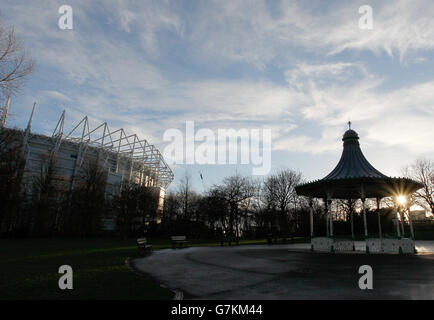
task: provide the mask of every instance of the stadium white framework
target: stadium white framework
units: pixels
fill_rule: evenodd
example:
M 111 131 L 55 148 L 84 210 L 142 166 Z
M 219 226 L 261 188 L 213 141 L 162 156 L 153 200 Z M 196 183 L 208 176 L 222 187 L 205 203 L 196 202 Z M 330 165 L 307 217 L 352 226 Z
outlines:
M 35 102 L 26 128 L 23 133 L 23 148 L 25 160 L 24 178 L 27 190 L 31 192 L 31 185 L 32 177 L 40 173 L 46 159 L 55 157 L 57 180 L 61 181 L 69 190 L 73 190 L 76 184 L 79 184 L 83 173 L 82 167 L 86 161 L 95 160 L 107 171 L 106 195 L 111 196 L 119 194 L 123 183 L 128 182 L 151 188 L 158 193 L 159 202 L 158 209 L 161 213 L 164 201 L 165 190 L 174 178 L 174 174 L 157 148 L 144 139 L 140 139 L 136 134 L 127 134 L 124 129 L 110 130 L 108 123 L 104 122 L 91 129 L 87 115 L 69 132 L 65 134 L 65 110 L 61 115 L 51 136 L 31 133 L 31 126 L 36 106 Z M 1 127 L 5 128 L 7 113 L 6 107 L 1 117 Z
M 135 134 L 128 135 L 123 128 L 111 132 L 106 121 L 91 130 L 89 126 L 88 116 L 86 116 L 67 134 L 64 133 L 65 112 L 64 110 L 49 140 L 54 140 L 54 147 L 52 152 L 58 153 L 61 145 L 71 143 L 79 148 L 71 178 L 71 185 L 74 186 L 75 175 L 80 168 L 87 153 L 97 151 L 99 158 L 103 160 L 103 165 L 109 169 L 110 173 L 122 173 L 123 179 L 132 182 L 151 187 L 160 187 L 166 189 L 168 185 L 172 182 L 174 175 L 172 171 L 165 161 L 159 150 L 153 145 L 149 144 L 147 140 L 141 139 Z

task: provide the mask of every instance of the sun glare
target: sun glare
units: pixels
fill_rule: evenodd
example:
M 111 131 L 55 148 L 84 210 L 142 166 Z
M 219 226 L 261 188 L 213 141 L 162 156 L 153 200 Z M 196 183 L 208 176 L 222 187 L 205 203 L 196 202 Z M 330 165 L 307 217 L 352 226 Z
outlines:
M 401 195 L 397 197 L 397 200 L 400 205 L 402 205 L 406 204 L 406 197 L 402 195 Z

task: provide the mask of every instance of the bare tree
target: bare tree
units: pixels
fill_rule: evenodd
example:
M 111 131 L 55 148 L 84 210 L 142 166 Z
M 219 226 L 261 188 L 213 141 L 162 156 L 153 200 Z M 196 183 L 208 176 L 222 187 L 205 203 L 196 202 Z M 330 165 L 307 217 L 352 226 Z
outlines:
M 108 172 L 97 160 L 91 159 L 87 159 L 84 164 L 82 169 L 81 176 L 76 185 L 72 191 L 72 205 L 79 219 L 79 230 L 81 237 L 85 237 L 89 234 L 97 230 L 101 221 L 100 219 L 105 210 L 106 203 L 105 196 L 105 191 Z
M 121 234 L 124 239 L 134 234 L 135 235 L 143 234 L 145 230 L 145 220 L 155 221 L 158 207 L 158 198 L 159 194 L 157 193 L 155 188 L 148 187 L 127 181 L 124 181 L 119 195 L 115 197 L 115 201 L 117 220 L 117 226 Z
M 178 196 L 180 200 L 181 206 L 181 215 L 183 219 L 188 219 L 190 218 L 191 210 L 191 199 L 193 196 L 193 192 L 191 188 L 191 177 L 189 173 L 185 171 L 185 176 L 181 179 L 178 191 Z
M 275 191 L 277 187 L 277 179 L 275 175 L 269 175 L 265 180 L 262 186 L 261 198 L 263 201 L 267 210 L 272 211 L 277 211 L 278 203 L 277 196 Z
M 296 195 L 295 186 L 301 182 L 302 177 L 301 173 L 292 170 L 287 169 L 279 171 L 276 176 L 277 180 L 277 189 L 275 190 L 278 203 L 279 207 L 281 213 L 284 214 L 288 207 L 290 203 L 296 204 Z
M 14 95 L 19 92 L 26 78 L 33 70 L 35 64 L 33 60 L 29 58 L 27 52 L 23 46 L 23 42 L 16 38 L 14 28 L 7 28 L 0 22 L 0 100 L 7 96 Z
M 274 215 L 274 221 L 277 229 L 281 229 L 279 227 L 281 224 L 285 229 L 289 221 L 294 221 L 294 217 L 289 217 L 289 207 L 291 203 L 296 210 L 297 196 L 295 190 L 295 186 L 301 182 L 302 178 L 301 173 L 287 169 L 283 169 L 277 173 L 269 176 L 264 182 L 263 191 L 263 197 L 267 204 L 268 209 L 274 214 L 277 208 L 279 210 L 280 216 Z
M 179 200 L 175 192 L 171 191 L 171 192 L 167 193 L 165 197 L 164 206 L 164 212 L 163 217 L 165 222 L 170 225 L 172 222 L 178 218 L 180 206 Z
M 56 183 L 56 169 L 57 161 L 55 157 L 48 154 L 41 155 L 41 165 L 39 175 L 33 176 L 33 190 L 32 194 L 33 196 L 32 203 L 33 209 L 36 214 L 34 216 L 35 230 L 37 235 L 40 235 L 50 230 L 55 230 L 57 223 L 57 216 L 60 199 L 60 192 L 59 187 Z
M 117 226 L 123 238 L 126 239 L 130 235 L 133 228 L 133 222 L 134 218 L 138 216 L 138 209 L 140 193 L 140 187 L 136 184 L 126 181 L 122 183 L 120 195 L 116 197 L 116 202 L 118 206 L 117 217 Z
M 424 187 L 413 194 L 413 202 L 431 211 L 432 214 L 434 214 L 434 162 L 430 160 L 424 159 L 418 159 L 415 163 L 404 169 L 404 175 L 408 177 L 418 181 L 422 183 Z
M 223 185 L 217 187 L 219 195 L 226 201 L 229 206 L 229 232 L 230 236 L 239 236 L 239 232 L 238 228 L 240 221 L 240 207 L 243 201 L 245 201 L 255 195 L 256 186 L 257 186 L 254 182 L 246 177 L 241 176 L 240 173 L 229 177 L 226 177 L 223 181 Z M 235 233 L 233 232 L 235 227 Z
M 202 210 L 205 217 L 212 231 L 215 235 L 221 236 L 223 230 L 228 231 L 228 219 L 229 215 L 227 203 L 221 194 L 219 188 L 210 188 L 206 194 L 203 198 L 199 210 Z
M 358 200 L 356 199 L 345 199 L 347 200 L 341 199 L 337 199 L 336 201 L 335 199 L 336 210 L 335 214 L 336 216 L 336 220 L 350 221 L 351 215 L 351 213 L 355 214 L 358 204 Z
M 0 132 L 0 232 L 3 230 L 8 232 L 13 230 L 22 199 L 22 192 L 21 188 L 24 170 L 25 161 L 23 155 L 22 136 L 20 132 L 16 130 L 6 129 L 2 129 Z

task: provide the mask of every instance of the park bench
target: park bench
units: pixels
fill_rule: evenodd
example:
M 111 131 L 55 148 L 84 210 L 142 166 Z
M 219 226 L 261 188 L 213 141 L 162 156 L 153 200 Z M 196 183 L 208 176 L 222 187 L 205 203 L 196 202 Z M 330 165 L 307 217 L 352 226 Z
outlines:
M 142 254 L 147 253 L 151 251 L 152 251 L 152 245 L 148 244 L 147 242 L 147 238 L 137 238 L 136 241 L 139 251 Z
M 284 244 L 289 243 L 289 241 L 292 243 L 294 243 L 294 234 L 284 234 L 279 237 L 282 237 L 282 243 Z
M 239 242 L 240 238 L 236 237 L 231 237 L 227 236 L 229 237 L 222 237 L 220 240 L 220 245 L 223 246 L 226 241 L 230 247 L 232 243 L 233 242 L 237 244 L 235 245 L 239 245 Z
M 294 241 L 294 235 L 292 234 L 284 234 L 280 235 L 274 234 L 267 234 L 267 243 L 271 245 L 272 243 L 277 244 L 279 240 L 279 238 L 282 238 L 282 240 L 281 240 L 283 244 L 288 243 L 289 239 L 291 239 L 291 243 L 295 242 Z
M 277 243 L 277 239 L 276 236 L 270 233 L 271 234 L 267 234 L 267 242 L 270 246 L 271 245 L 273 244 L 273 240 L 274 238 L 274 243 Z
M 189 242 L 186 238 L 186 236 L 171 236 L 172 246 L 173 250 L 174 249 L 178 247 L 179 248 L 183 248 L 185 244 L 188 244 Z

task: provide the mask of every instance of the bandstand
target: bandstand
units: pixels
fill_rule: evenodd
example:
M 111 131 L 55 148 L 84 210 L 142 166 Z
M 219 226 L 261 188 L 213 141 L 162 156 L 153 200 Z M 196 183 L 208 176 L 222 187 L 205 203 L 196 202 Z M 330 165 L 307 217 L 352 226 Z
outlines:
M 332 172 L 322 179 L 297 186 L 296 191 L 298 195 L 309 197 L 311 246 L 312 251 L 355 251 L 354 238 L 353 213 L 351 213 L 351 239 L 338 238 L 334 236 L 333 229 L 332 200 L 337 199 L 352 200 L 361 199 L 364 228 L 364 235 L 366 242 L 366 253 L 375 252 L 400 253 L 415 253 L 414 232 L 409 208 L 410 204 L 409 198 L 414 192 L 423 187 L 422 183 L 406 178 L 394 178 L 386 176 L 374 168 L 367 160 L 360 149 L 359 136 L 351 127 L 351 121 L 348 128 L 343 137 L 343 152 L 339 162 Z M 380 215 L 377 209 L 378 231 L 379 237 L 369 237 L 366 215 L 366 200 L 373 197 L 376 201 L 378 210 L 381 201 L 384 197 L 391 197 L 395 199 L 408 199 L 402 202 L 408 212 L 408 217 L 411 237 L 405 238 L 403 231 L 403 214 L 402 210 L 397 209 L 397 216 L 395 220 L 397 228 L 397 237 L 387 238 L 382 237 Z M 326 206 L 326 219 L 327 237 L 315 237 L 313 219 L 313 198 L 324 199 Z

